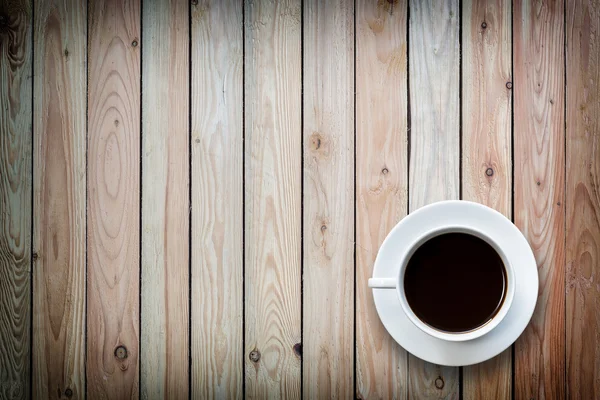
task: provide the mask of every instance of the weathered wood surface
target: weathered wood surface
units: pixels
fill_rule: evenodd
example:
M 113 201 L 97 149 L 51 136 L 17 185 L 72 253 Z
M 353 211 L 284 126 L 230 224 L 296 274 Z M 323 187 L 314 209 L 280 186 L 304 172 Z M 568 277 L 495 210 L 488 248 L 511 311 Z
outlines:
M 87 296 L 87 396 L 92 399 L 114 399 L 137 398 L 139 394 L 139 334 L 140 212 L 140 4 L 139 0 L 93 0 L 89 2 L 88 79 L 88 160 L 87 261 L 88 265 Z
M 600 4 L 594 1 L 582 0 L 567 0 L 566 15 L 568 29 L 566 35 L 567 78 L 566 83 L 566 222 L 566 360 L 567 376 L 566 389 L 570 399 L 590 399 L 600 395 L 600 341 L 598 337 L 600 330 L 600 43 L 597 38 L 600 33 Z
M 142 178 L 141 257 L 142 263 L 141 300 L 140 389 L 140 396 L 145 399 L 179 399 L 188 397 L 189 321 L 189 133 L 189 0 L 155 0 L 144 3 L 142 19 L 143 30 L 141 44 L 143 50 L 142 75 Z
M 86 164 L 87 16 L 87 1 L 71 0 L 66 2 L 43 1 L 35 2 L 34 41 L 34 182 L 33 249 L 36 256 L 33 273 L 33 389 L 32 398 L 85 398 L 85 384 L 86 242 Z
M 409 212 L 431 203 L 443 200 L 458 199 L 460 190 L 459 171 L 460 167 L 459 126 L 459 9 L 457 0 L 432 1 L 410 0 L 409 5 L 409 39 L 410 137 L 411 141 L 409 174 Z M 409 359 L 409 398 L 435 398 L 456 399 L 459 394 L 459 368 L 444 367 L 428 363 L 410 354 Z
M 513 29 L 514 81 L 512 86 L 514 94 L 514 223 L 525 235 L 534 252 L 539 272 L 539 292 L 537 304 L 530 324 L 515 345 L 515 398 L 520 399 L 541 398 L 552 399 L 565 397 L 565 223 L 565 124 L 564 114 L 565 100 L 564 40 L 564 10 L 562 1 L 542 2 L 522 0 L 514 2 Z
M 31 225 L 32 217 L 31 191 L 32 109 L 32 12 L 30 0 L 3 0 L 0 4 L 0 398 L 15 399 L 26 399 L 30 397 L 30 354 L 31 349 L 30 302 Z
M 245 184 L 245 345 L 244 353 L 246 396 L 253 398 L 299 398 L 301 389 L 301 362 L 293 347 L 301 341 L 301 234 L 302 198 L 301 185 L 302 156 L 301 27 L 301 2 L 297 0 L 280 0 L 275 2 L 259 1 L 247 1 L 244 6 L 245 18 L 245 85 L 244 92 L 245 144 L 244 162 Z
M 303 272 L 303 357 L 311 362 L 303 362 L 303 397 L 308 399 L 317 398 L 350 398 L 354 395 L 354 138 L 354 8 L 351 2 L 340 0 L 325 3 L 314 0 L 304 2 L 304 133 L 303 251 L 304 257 Z
M 316 397 L 419 398 L 479 398 L 593 398 L 600 390 L 599 300 L 600 214 L 598 153 L 600 56 L 600 7 L 595 1 L 473 0 L 316 1 L 284 0 L 159 0 L 150 2 L 106 0 L 0 0 L 0 398 L 170 398 Z M 462 197 L 491 206 L 514 219 L 533 247 L 540 272 L 539 300 L 531 323 L 514 348 L 483 364 L 459 369 L 431 365 L 405 353 L 380 325 L 367 284 L 381 240 L 405 214 L 431 202 Z
M 481 203 L 493 208 L 511 219 L 512 195 L 512 165 L 511 150 L 512 92 L 505 84 L 512 81 L 511 50 L 511 2 L 507 0 L 467 0 L 462 3 L 462 88 L 461 92 L 462 114 L 462 199 Z M 487 362 L 463 368 L 463 399 L 505 399 L 511 397 L 512 369 L 511 348 Z
M 374 305 L 372 291 L 366 284 L 372 275 L 373 267 L 378 250 L 386 235 L 407 212 L 407 125 L 408 121 L 407 92 L 408 74 L 407 55 L 407 1 L 391 2 L 375 2 L 368 0 L 356 1 L 356 232 L 356 373 L 356 398 L 406 399 L 408 392 L 407 360 L 409 355 L 398 345 L 381 324 Z
M 243 4 L 237 0 L 211 0 L 192 5 L 191 81 L 192 163 L 192 321 L 191 351 L 192 359 L 191 381 L 192 399 L 214 398 L 241 399 L 243 395 L 244 364 L 243 339 L 243 217 L 243 177 L 244 171 L 243 144 Z

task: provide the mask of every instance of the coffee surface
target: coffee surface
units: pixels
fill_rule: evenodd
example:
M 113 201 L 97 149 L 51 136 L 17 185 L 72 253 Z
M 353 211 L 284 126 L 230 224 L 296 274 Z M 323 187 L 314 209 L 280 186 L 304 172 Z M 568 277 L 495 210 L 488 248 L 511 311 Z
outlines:
M 431 238 L 420 246 L 409 260 L 404 277 L 404 288 L 409 305 L 418 318 L 433 328 L 449 332 L 466 332 L 482 326 L 494 317 L 504 300 L 506 288 L 506 272 L 502 260 L 494 248 L 485 241 L 472 235 L 463 233 L 448 233 Z

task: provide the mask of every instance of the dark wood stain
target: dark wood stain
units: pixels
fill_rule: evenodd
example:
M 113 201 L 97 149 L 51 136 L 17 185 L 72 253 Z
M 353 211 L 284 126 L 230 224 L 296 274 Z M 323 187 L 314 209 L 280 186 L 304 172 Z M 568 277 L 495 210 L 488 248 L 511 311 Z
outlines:
M 3 74 L 0 86 L 0 98 L 2 102 L 0 109 L 0 304 L 0 390 L 0 398 L 13 399 L 26 399 L 30 397 L 30 254 L 32 206 L 31 201 L 31 143 L 32 137 L 31 100 L 32 96 L 31 75 L 31 31 L 30 4 L 25 1 L 4 0 L 0 4 L 0 68 Z

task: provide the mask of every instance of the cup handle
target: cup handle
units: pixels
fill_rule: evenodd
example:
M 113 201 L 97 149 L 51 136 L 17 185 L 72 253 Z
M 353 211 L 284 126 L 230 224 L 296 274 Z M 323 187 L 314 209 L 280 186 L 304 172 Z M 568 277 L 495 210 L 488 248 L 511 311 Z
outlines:
M 392 289 L 396 289 L 397 285 L 397 279 L 395 278 L 370 278 L 368 281 L 368 287 L 371 288 Z

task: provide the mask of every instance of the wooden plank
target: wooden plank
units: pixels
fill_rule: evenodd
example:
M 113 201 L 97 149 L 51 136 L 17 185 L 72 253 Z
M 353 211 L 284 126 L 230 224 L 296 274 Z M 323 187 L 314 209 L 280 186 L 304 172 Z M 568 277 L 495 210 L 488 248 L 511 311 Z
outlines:
M 245 368 L 246 396 L 252 398 L 300 398 L 300 359 L 294 352 L 294 347 L 301 340 L 301 179 L 302 157 L 301 105 L 301 0 L 287 0 L 269 1 L 247 1 L 245 9 L 245 173 Z
M 206 0 L 192 6 L 192 89 L 192 321 L 191 351 L 192 355 L 192 399 L 214 398 L 242 399 L 244 356 L 243 343 L 243 183 L 243 4 L 238 0 Z
M 459 164 L 459 9 L 457 0 L 431 1 L 410 0 L 409 7 L 410 11 L 409 32 L 410 43 L 409 58 L 411 129 L 409 192 L 409 211 L 411 212 L 425 205 L 438 201 L 459 198 Z M 409 361 L 409 398 L 436 398 L 457 399 L 459 392 L 459 368 L 444 367 L 428 363 L 410 354 Z
M 87 80 L 87 1 L 71 0 L 66 2 L 35 2 L 34 43 L 34 84 L 34 225 L 33 248 L 37 256 L 34 272 L 33 315 L 33 398 L 68 397 L 85 398 L 85 361 L 86 259 L 86 102 Z
M 462 146 L 462 177 L 463 199 L 478 202 L 493 208 L 511 219 L 512 191 L 511 124 L 511 90 L 507 89 L 506 82 L 512 81 L 511 52 L 511 1 L 464 0 L 462 4 Z M 511 348 L 483 363 L 463 368 L 463 395 L 465 399 L 510 399 L 512 388 L 512 367 Z
M 88 217 L 87 236 L 88 243 L 87 324 L 87 393 L 90 398 L 122 398 L 138 398 L 139 321 L 140 139 L 140 0 L 94 0 L 89 3 L 88 156 Z
M 189 4 L 187 0 L 161 0 L 144 3 L 142 19 L 142 47 L 144 51 L 142 65 L 142 132 L 142 241 L 141 256 L 143 263 L 141 309 L 141 333 L 140 396 L 146 399 L 188 398 L 189 381 L 188 365 L 189 355 L 188 323 L 189 283 L 189 69 Z
M 5 0 L 0 3 L 0 398 L 15 399 L 28 399 L 30 394 L 30 271 L 31 215 L 32 211 L 31 196 L 31 186 L 32 94 L 32 59 L 31 36 L 32 32 L 31 5 L 28 0 Z
M 600 31 L 600 3 L 591 1 L 567 0 L 567 9 L 566 55 L 567 59 L 566 126 L 566 203 L 567 209 L 566 242 L 566 315 L 567 393 L 570 398 L 581 399 L 592 399 L 600 393 L 600 342 L 598 338 L 600 327 L 600 200 L 599 192 L 600 184 L 600 46 L 597 35 Z
M 304 5 L 304 185 L 303 200 L 304 216 L 304 261 L 303 356 L 310 361 L 303 364 L 303 398 L 350 398 L 354 396 L 354 202 L 354 6 L 352 2 L 337 0 L 324 3 L 317 0 L 308 0 Z
M 564 151 L 564 33 L 563 29 L 564 9 L 562 1 L 542 2 L 524 0 L 514 2 L 513 28 L 514 82 L 514 222 L 527 238 L 533 250 L 538 265 L 540 282 L 538 301 L 530 324 L 515 345 L 515 395 L 517 399 L 544 398 L 565 398 L 565 262 L 564 243 L 565 238 L 564 183 L 565 156 Z
M 367 281 L 372 275 L 373 265 L 380 246 L 389 231 L 407 213 L 407 112 L 407 1 L 377 3 L 369 0 L 358 0 L 356 6 L 356 165 L 356 214 L 356 376 L 357 398 L 406 399 L 408 391 L 407 354 L 394 340 L 381 324 L 374 306 L 372 290 L 368 288 Z

